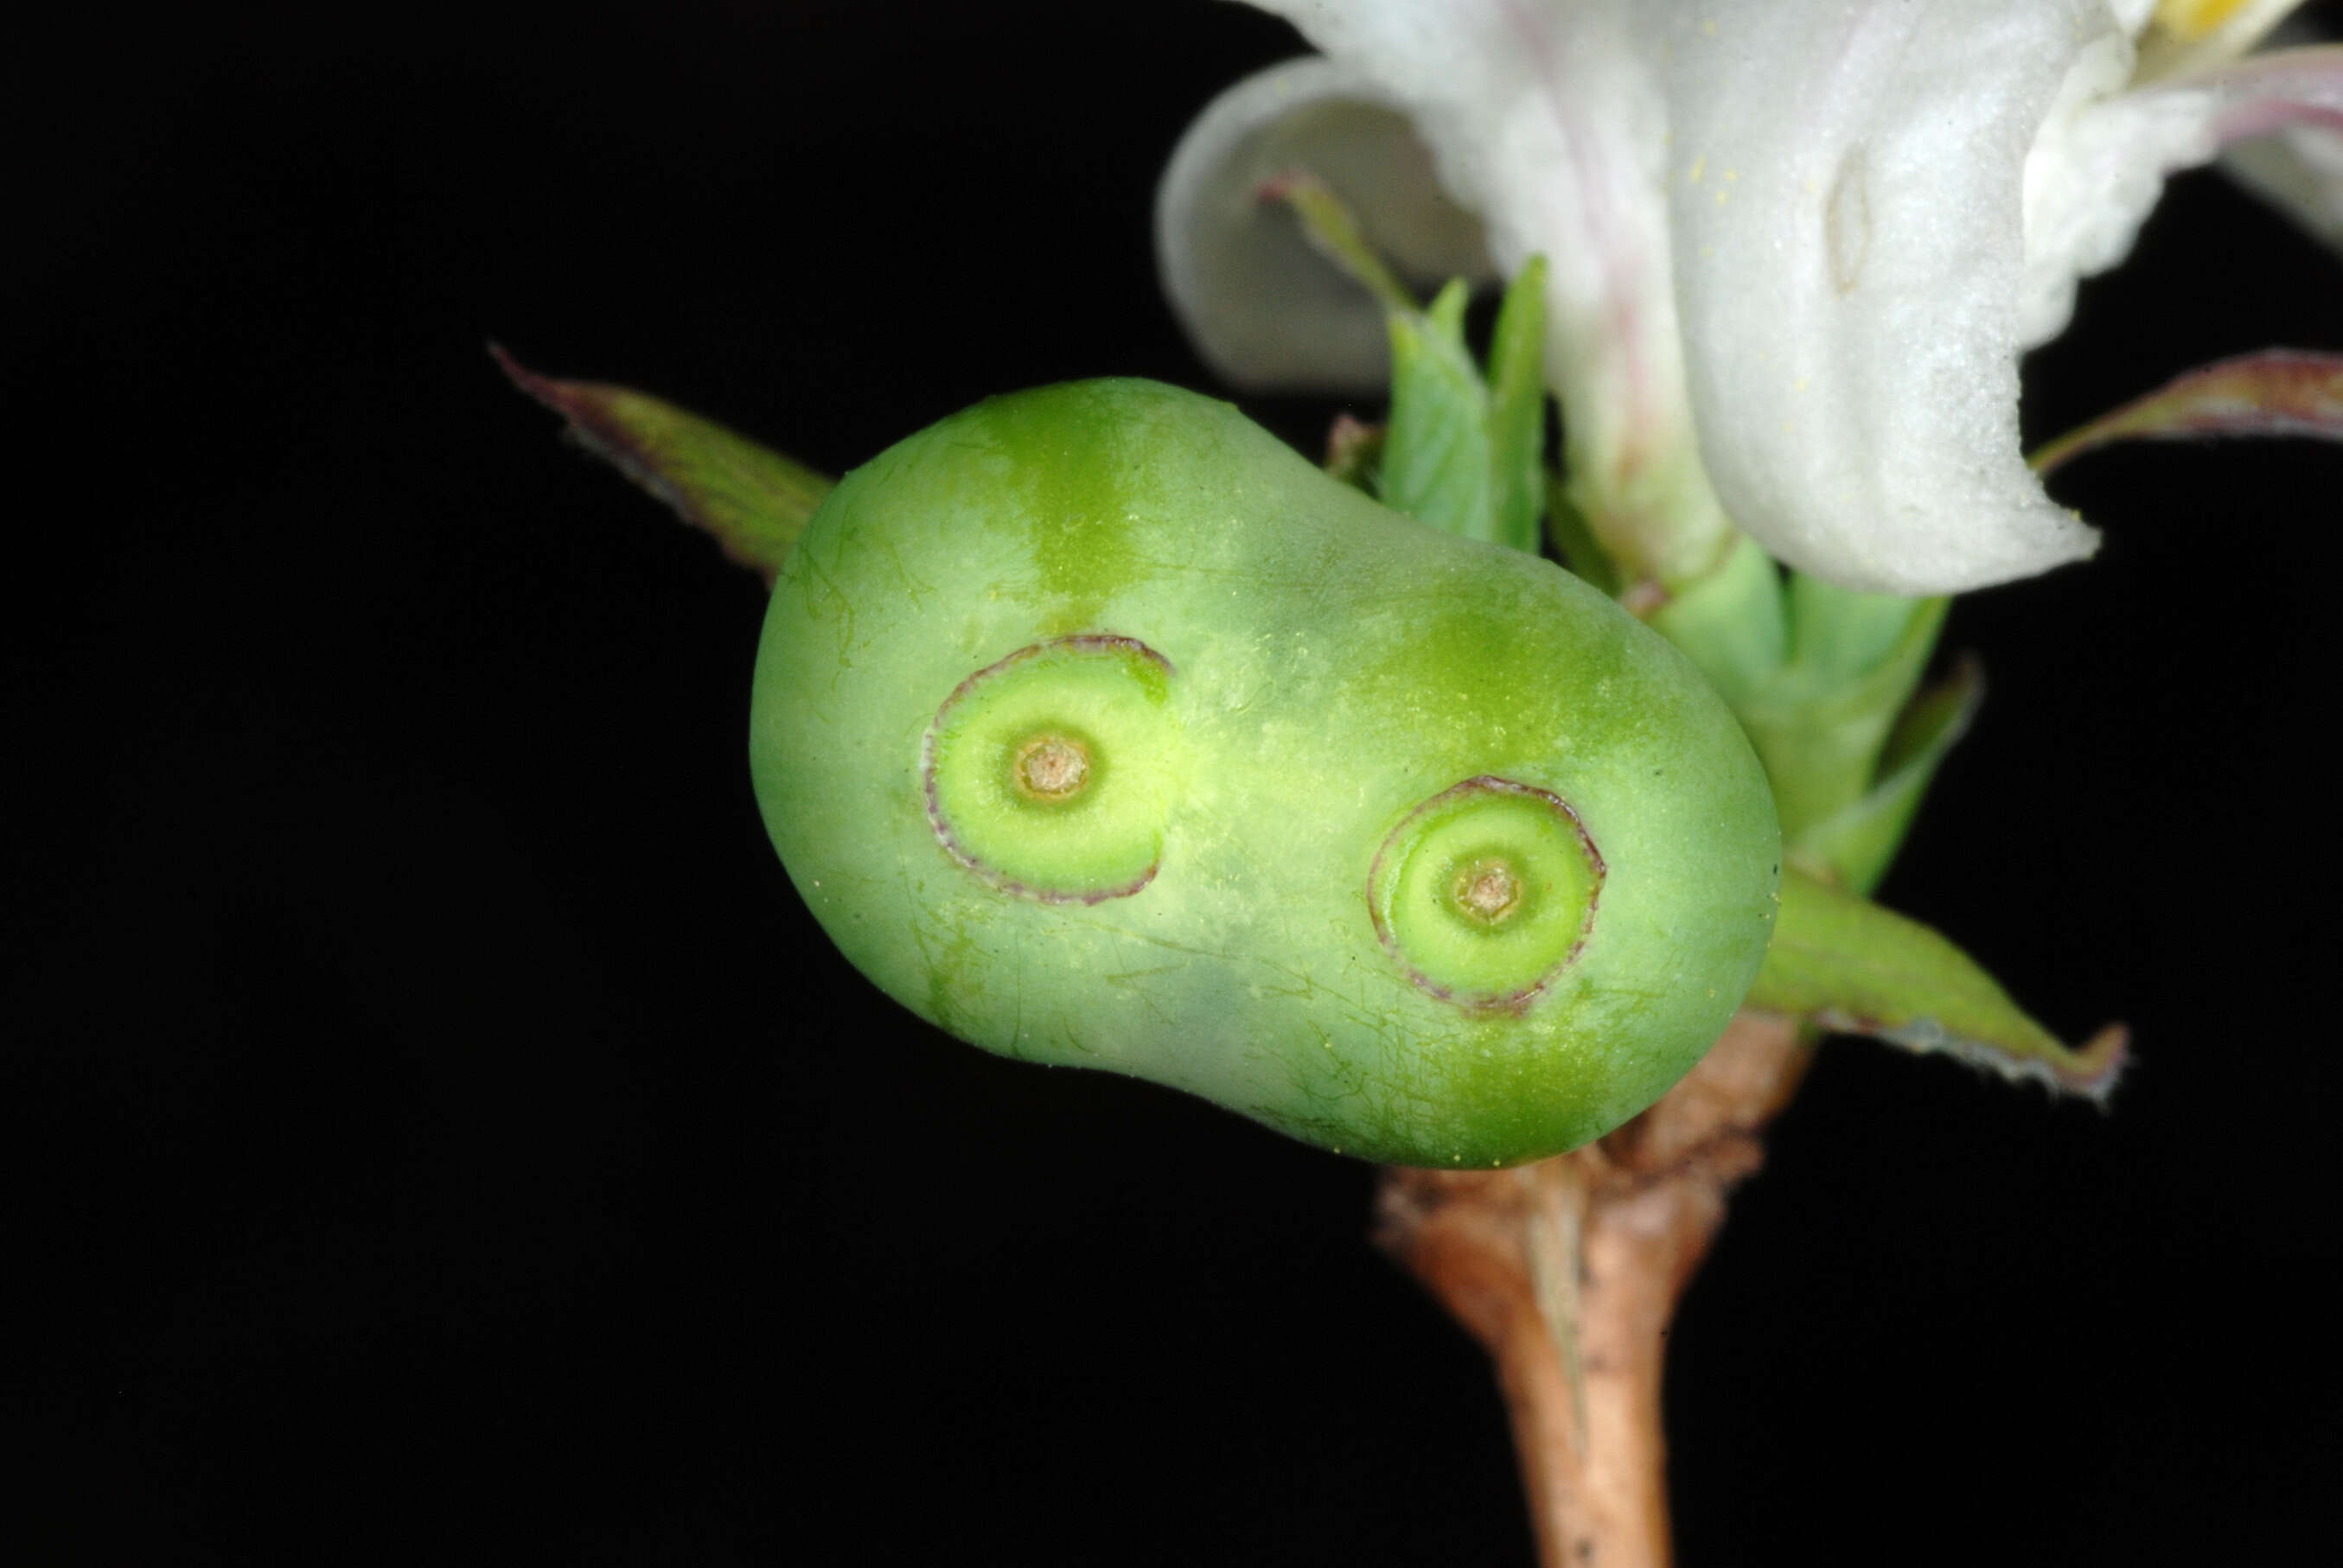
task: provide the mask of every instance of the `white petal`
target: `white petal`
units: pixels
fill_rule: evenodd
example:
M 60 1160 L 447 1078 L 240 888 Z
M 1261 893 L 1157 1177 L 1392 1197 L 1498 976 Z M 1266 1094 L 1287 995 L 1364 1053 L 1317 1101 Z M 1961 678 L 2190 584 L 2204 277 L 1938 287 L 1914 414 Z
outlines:
M 2214 95 L 2197 88 L 2126 94 L 2135 61 L 2127 38 L 2111 32 L 2086 45 L 2070 67 L 2026 158 L 2024 190 L 2025 269 L 2019 316 L 2020 341 L 2030 348 L 2059 334 L 2071 317 L 2077 281 L 2122 261 L 2171 173 L 2208 161 L 2217 150 Z
M 1480 220 L 1453 202 L 1433 175 L 1430 156 L 1404 114 L 1363 74 L 1334 60 L 1306 57 L 1261 72 L 1218 96 L 1185 134 L 1158 189 L 1155 236 L 1161 276 L 1175 311 L 1199 351 L 1222 377 L 1245 387 L 1343 391 L 1383 388 L 1390 368 L 1383 307 L 1309 246 L 1293 214 L 1262 194 L 1268 182 L 1299 168 L 1315 175 L 1356 213 L 1368 240 L 1409 283 L 1433 288 L 1453 276 L 1493 277 Z
M 1289 18 L 1322 51 L 1365 73 L 1411 111 L 1451 191 L 1486 218 L 1494 259 L 1509 273 L 1535 253 L 1548 259 L 1549 378 L 1562 399 L 1572 480 L 1599 532 L 1638 569 L 1666 578 L 1691 575 L 1710 564 L 1728 534 L 1699 463 L 1689 417 L 1671 275 L 1671 244 L 1664 194 L 1666 126 L 1647 17 L 1670 6 L 1633 0 L 1255 0 Z
M 1675 116 L 1672 198 L 1693 398 L 1710 473 L 1734 519 L 1783 559 L 1849 588 L 1920 594 L 1978 587 L 2036 573 L 2092 553 L 2097 536 L 2048 499 L 2020 457 L 2016 413 L 2026 156 L 2068 74 L 2094 41 L 2122 37 L 2105 6 L 2082 0 L 1970 0 L 1970 4 L 1725 0 L 1674 30 L 1667 93 Z
M 2275 134 L 2238 144 L 2223 154 L 2223 170 L 2334 250 L 2343 251 L 2343 132 L 2317 126 L 2291 126 Z

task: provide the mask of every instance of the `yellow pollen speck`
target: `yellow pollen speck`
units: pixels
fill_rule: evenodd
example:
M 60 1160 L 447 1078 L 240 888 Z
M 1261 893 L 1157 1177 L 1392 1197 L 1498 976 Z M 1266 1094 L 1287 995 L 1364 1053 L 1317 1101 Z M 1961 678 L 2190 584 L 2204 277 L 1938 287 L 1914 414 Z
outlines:
M 1806 389 L 1810 384 L 1810 378 L 1802 376 L 1796 378 L 1793 385 L 1793 390 L 1802 392 Z
M 1738 178 L 1738 170 L 1727 167 L 1723 173 L 1723 178 L 1728 182 L 1735 182 Z
M 1711 19 L 1702 22 L 1702 30 L 1704 36 L 1714 36 L 1716 32 L 1717 25 L 1715 20 Z
M 1695 185 L 1700 184 L 1705 166 L 1705 160 L 1704 156 L 1696 158 L 1690 166 L 1686 176 L 1688 183 Z
M 1727 191 L 1720 189 L 1715 193 L 1715 204 L 1721 206 L 1727 203 L 1729 196 Z
M 2159 0 L 2154 17 L 2155 26 L 2185 41 L 2194 42 L 2219 28 L 2246 5 L 2248 0 Z

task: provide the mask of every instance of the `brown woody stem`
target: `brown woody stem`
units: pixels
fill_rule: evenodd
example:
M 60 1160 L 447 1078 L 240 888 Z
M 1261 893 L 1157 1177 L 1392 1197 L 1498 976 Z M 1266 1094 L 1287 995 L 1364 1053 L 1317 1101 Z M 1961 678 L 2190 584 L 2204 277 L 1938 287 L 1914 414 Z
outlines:
M 1760 1165 L 1762 1129 L 1790 1098 L 1811 1059 L 1811 1042 L 1789 1017 L 1745 1010 L 1701 1064 L 1653 1108 L 1593 1145 L 1522 1168 L 1481 1173 L 1392 1168 L 1379 1192 L 1377 1243 L 1410 1270 L 1491 1352 L 1509 1411 L 1543 1568 L 1665 1568 L 1671 1560 L 1660 1391 L 1665 1333 L 1679 1298 L 1724 1219 L 1729 1191 Z

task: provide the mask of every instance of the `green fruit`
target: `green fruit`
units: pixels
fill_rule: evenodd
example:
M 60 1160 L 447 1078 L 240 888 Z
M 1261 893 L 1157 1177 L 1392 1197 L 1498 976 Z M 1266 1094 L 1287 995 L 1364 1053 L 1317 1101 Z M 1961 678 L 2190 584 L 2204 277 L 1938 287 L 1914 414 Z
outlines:
M 850 960 L 891 996 L 962 1040 L 1023 1060 L 1106 1068 L 1180 1087 L 1328 1149 L 1415 1165 L 1507 1164 L 1575 1147 L 1649 1105 L 1710 1047 L 1751 984 L 1769 939 L 1778 832 L 1764 775 L 1725 707 L 1669 644 L 1554 565 L 1432 530 L 1332 480 L 1227 406 L 1151 382 L 1102 380 L 994 398 L 901 442 L 846 478 L 817 512 L 776 586 L 758 660 L 751 747 L 756 788 L 772 839 L 806 902 Z

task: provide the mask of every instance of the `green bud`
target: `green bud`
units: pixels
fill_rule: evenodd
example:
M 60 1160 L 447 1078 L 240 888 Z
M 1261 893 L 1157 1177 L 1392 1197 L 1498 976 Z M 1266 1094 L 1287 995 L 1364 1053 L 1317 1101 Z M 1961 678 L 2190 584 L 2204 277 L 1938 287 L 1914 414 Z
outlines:
M 1108 380 L 993 398 L 908 439 L 845 478 L 815 516 L 777 583 L 756 673 L 751 764 L 769 832 L 802 896 L 846 955 L 887 993 L 962 1040 L 1021 1060 L 1116 1070 L 1193 1091 L 1314 1144 L 1416 1165 L 1512 1164 L 1584 1143 L 1651 1103 L 1708 1049 L 1752 983 L 1771 931 L 1779 839 L 1765 778 L 1732 716 L 1681 655 L 1598 592 L 1535 558 L 1423 527 L 1327 477 L 1225 405 L 1151 383 Z

